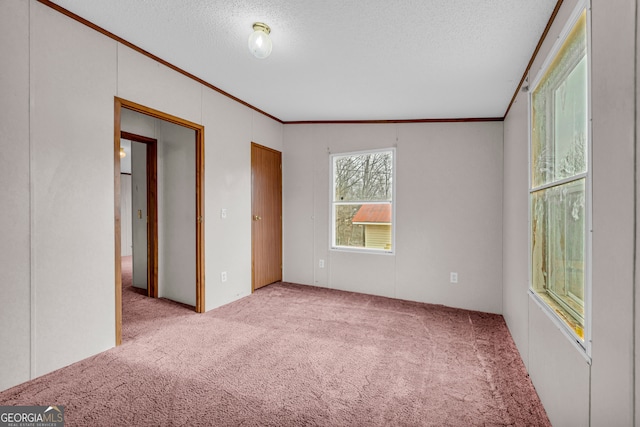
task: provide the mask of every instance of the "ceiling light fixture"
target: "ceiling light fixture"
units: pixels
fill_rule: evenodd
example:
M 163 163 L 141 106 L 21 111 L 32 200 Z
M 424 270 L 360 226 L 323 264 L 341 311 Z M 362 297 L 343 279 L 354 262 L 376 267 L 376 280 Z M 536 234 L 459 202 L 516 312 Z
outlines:
M 269 56 L 272 50 L 272 43 L 269 35 L 271 30 L 269 26 L 260 22 L 253 23 L 254 32 L 250 36 L 248 40 L 248 46 L 251 53 L 258 59 L 263 59 Z
M 120 150 L 120 158 L 122 158 L 126 157 L 127 154 L 126 153 L 124 149 L 124 148 L 121 147 Z

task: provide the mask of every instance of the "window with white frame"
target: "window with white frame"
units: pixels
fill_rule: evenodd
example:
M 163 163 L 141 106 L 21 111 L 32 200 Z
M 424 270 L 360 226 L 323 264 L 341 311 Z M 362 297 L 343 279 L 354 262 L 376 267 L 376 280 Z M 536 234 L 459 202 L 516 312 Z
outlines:
M 588 233 L 590 214 L 590 175 L 589 74 L 587 12 L 584 6 L 575 12 L 566 29 L 534 84 L 530 93 L 530 257 L 531 264 L 530 289 L 542 304 L 548 308 L 584 348 L 588 324 L 588 283 L 588 255 L 590 251 Z
M 395 148 L 371 151 L 335 154 L 331 155 L 331 168 L 332 190 L 331 205 L 332 249 L 341 249 L 391 253 L 394 251 L 394 198 Z

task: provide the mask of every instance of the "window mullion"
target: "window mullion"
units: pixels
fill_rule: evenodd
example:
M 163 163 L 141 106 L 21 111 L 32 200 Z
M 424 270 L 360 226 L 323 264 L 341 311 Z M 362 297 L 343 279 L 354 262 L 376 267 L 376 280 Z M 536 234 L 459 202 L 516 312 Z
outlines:
M 555 181 L 530 189 L 530 193 L 534 193 L 554 187 L 566 184 L 586 178 L 588 174 L 587 172 L 579 174 L 561 180 Z

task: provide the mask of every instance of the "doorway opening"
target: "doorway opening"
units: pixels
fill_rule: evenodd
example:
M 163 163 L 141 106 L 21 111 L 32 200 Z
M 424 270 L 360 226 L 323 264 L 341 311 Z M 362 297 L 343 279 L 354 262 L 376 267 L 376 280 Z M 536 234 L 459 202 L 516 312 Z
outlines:
M 129 143 L 123 152 L 129 155 L 128 159 L 121 154 L 121 165 L 127 163 L 129 175 L 129 188 L 125 185 L 120 185 L 124 192 L 128 189 L 130 198 L 128 210 L 121 204 L 121 223 L 123 232 L 123 240 L 131 233 L 131 250 L 126 254 L 132 256 L 132 266 L 133 270 L 132 285 L 136 287 L 143 287 L 149 297 L 158 298 L 158 225 L 157 170 L 157 139 L 131 133 L 121 130 L 121 151 L 125 142 Z M 122 256 L 127 249 L 126 245 L 122 245 Z
M 164 123 L 175 125 L 194 131 L 195 139 L 195 163 L 193 167 L 195 184 L 193 190 L 195 194 L 195 202 L 193 222 L 194 226 L 192 231 L 195 235 L 195 311 L 201 313 L 205 311 L 204 278 L 204 126 L 189 121 L 121 98 L 114 97 L 114 185 L 115 195 L 114 199 L 115 257 L 115 317 L 116 345 L 120 345 L 122 341 L 122 291 L 121 238 L 122 217 L 120 196 L 121 182 L 120 184 L 121 159 L 120 155 L 122 131 L 121 124 L 123 109 L 159 120 Z M 148 295 L 158 297 L 158 260 L 157 255 L 158 239 L 156 235 L 153 247 L 149 247 L 148 258 L 156 258 L 149 261 L 148 276 L 155 276 L 155 280 L 150 277 L 149 284 L 154 283 L 154 288 L 148 287 Z M 156 193 L 156 204 L 155 215 L 158 215 L 157 202 L 159 193 Z M 148 207 L 147 214 L 155 214 Z M 137 136 L 124 132 L 127 137 Z M 150 216 L 150 223 L 155 222 L 157 227 L 158 220 L 152 221 Z

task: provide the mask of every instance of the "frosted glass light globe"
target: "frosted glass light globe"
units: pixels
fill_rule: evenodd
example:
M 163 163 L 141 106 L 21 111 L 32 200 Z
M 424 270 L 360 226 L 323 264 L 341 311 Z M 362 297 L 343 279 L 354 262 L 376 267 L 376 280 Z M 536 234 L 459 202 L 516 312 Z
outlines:
M 255 23 L 253 27 L 255 31 L 249 36 L 248 43 L 249 50 L 256 58 L 263 59 L 269 56 L 272 50 L 272 43 L 269 35 L 270 29 L 266 24 L 259 23 Z

